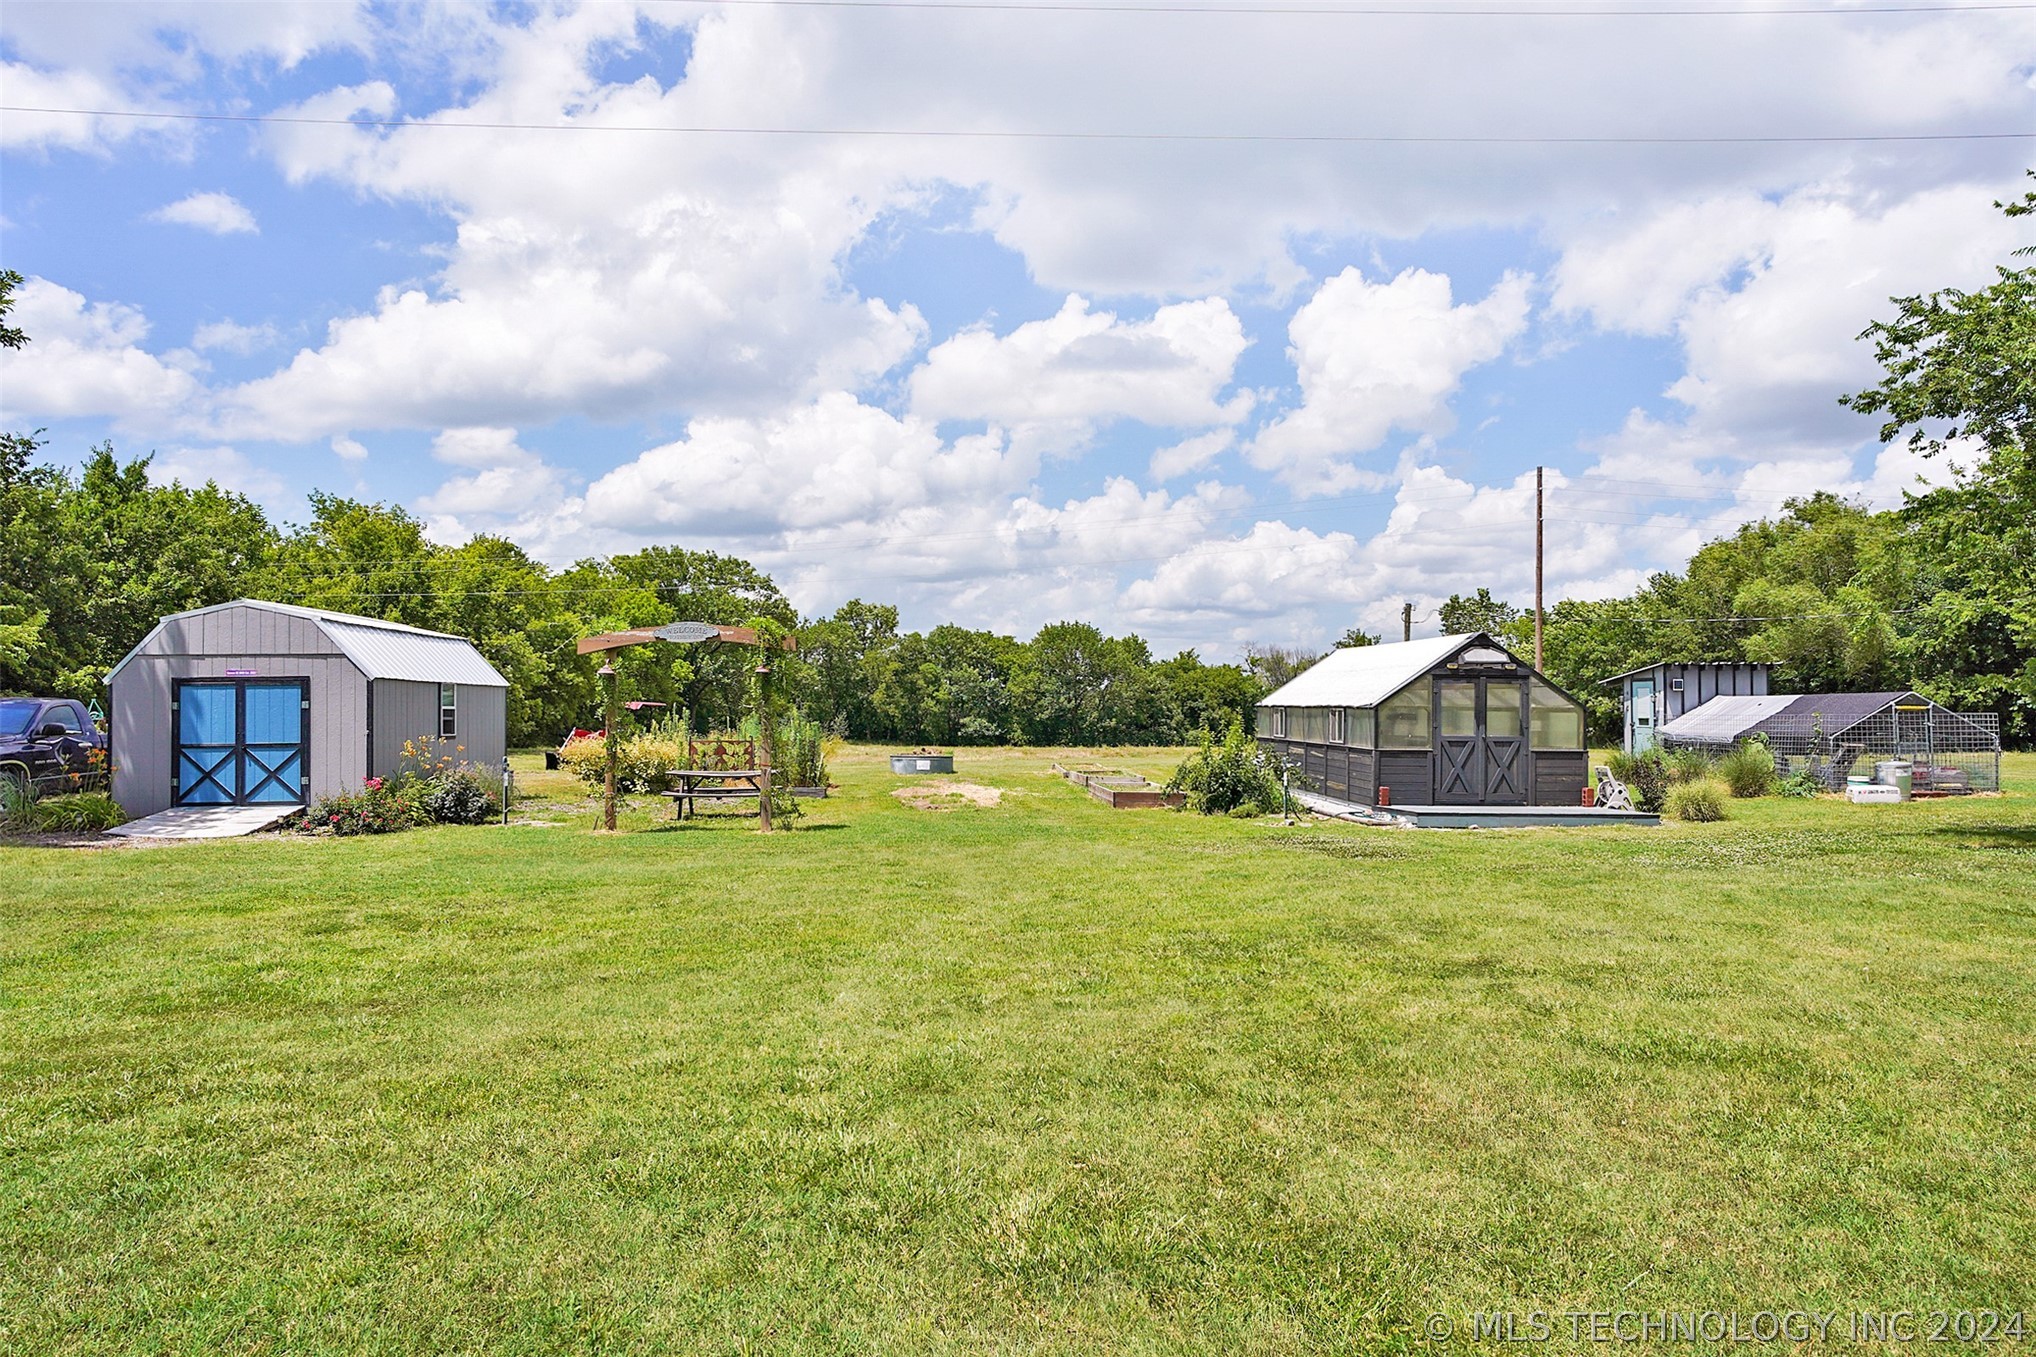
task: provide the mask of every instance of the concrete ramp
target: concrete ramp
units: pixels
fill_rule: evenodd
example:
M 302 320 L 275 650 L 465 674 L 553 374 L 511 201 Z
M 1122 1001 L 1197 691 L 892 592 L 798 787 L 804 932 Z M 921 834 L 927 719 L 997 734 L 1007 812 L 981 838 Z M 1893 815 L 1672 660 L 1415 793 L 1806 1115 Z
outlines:
M 105 831 L 115 836 L 175 839 L 199 839 L 237 837 L 263 830 L 304 809 L 300 804 L 253 806 L 192 806 L 172 808 Z

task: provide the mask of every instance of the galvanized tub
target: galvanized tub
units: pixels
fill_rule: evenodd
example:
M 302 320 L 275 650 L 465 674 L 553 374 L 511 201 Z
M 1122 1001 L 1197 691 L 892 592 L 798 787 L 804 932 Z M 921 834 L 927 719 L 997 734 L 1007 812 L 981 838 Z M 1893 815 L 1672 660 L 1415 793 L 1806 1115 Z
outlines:
M 892 773 L 904 775 L 932 773 L 952 774 L 954 770 L 954 754 L 892 754 L 890 760 Z

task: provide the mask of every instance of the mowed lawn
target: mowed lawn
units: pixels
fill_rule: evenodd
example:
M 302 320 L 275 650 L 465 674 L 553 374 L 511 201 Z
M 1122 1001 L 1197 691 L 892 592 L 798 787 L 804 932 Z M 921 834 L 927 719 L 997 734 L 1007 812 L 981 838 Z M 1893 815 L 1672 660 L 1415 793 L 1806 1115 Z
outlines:
M 561 778 L 528 777 L 517 825 L 344 841 L 277 838 L 108 852 L 0 847 L 0 1350 L 8 1353 L 1269 1352 L 1418 1350 L 1434 1310 L 2036 1308 L 2036 755 L 2010 758 L 2011 795 L 1898 807 L 1736 802 L 1726 825 L 1488 832 L 1396 831 L 1109 810 L 1050 774 L 1042 751 L 961 751 L 961 778 L 1005 793 L 995 808 L 912 809 L 876 749 L 837 760 L 838 795 L 768 839 L 732 818 L 675 826 L 647 807 L 600 836 L 582 792 Z M 1116 765 L 1164 771 L 1174 755 L 1104 754 Z

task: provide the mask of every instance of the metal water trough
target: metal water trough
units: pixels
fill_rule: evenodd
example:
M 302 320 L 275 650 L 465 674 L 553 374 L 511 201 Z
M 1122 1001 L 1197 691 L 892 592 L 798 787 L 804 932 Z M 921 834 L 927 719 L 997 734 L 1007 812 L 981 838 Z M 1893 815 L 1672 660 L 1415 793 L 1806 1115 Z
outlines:
M 948 774 L 955 772 L 954 754 L 894 754 L 890 756 L 891 772 L 902 775 L 933 773 Z

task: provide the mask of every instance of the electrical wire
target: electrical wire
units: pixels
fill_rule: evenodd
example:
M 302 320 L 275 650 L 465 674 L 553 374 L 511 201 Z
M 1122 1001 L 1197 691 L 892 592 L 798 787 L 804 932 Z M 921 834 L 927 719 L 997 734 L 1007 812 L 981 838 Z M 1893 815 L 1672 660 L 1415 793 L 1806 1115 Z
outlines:
M 1908 133 L 1885 134 L 1499 135 L 1089 131 L 1079 130 L 675 125 L 657 124 L 549 123 L 462 119 L 413 120 L 68 108 L 6 104 L 0 112 L 160 121 L 189 121 L 388 130 L 432 129 L 585 133 L 596 132 L 715 136 L 967 139 L 1206 144 L 1665 146 L 1944 143 L 2036 140 L 2036 131 Z
M 768 548 L 759 553 L 776 559 L 872 550 L 889 546 L 984 540 L 1008 541 L 1021 546 L 1028 537 L 1060 538 L 1111 528 L 1158 524 L 1186 517 L 1210 523 L 1241 520 L 1276 513 L 1308 514 L 1355 502 L 1393 497 L 1392 507 L 1466 502 L 1482 497 L 1527 492 L 1507 485 L 1430 496 L 1400 496 L 1401 487 L 1285 501 L 1260 502 L 1231 509 L 1180 501 L 1149 514 L 1025 527 L 1016 526 L 937 533 L 916 533 Z M 1615 490 L 1602 488 L 1589 476 L 1548 488 L 1550 503 L 1574 490 L 1594 495 L 1701 503 L 1707 500 L 1728 500 L 1721 508 L 1784 508 L 1800 496 L 1743 496 L 1729 489 L 1680 483 L 1622 479 L 1613 483 L 1658 487 L 1654 490 Z M 325 569 L 324 576 L 368 577 L 384 564 L 429 572 L 470 570 L 487 563 L 438 557 L 347 557 L 344 563 Z M 1530 526 L 1530 522 L 1461 524 L 1393 531 L 1383 527 L 1378 534 L 1396 541 L 1419 537 L 1444 537 L 1459 541 L 1466 527 Z M 1603 521 L 1606 526 L 1629 526 L 1658 521 L 1659 514 Z M 1588 517 L 1546 517 L 1545 521 L 1589 524 L 1602 521 Z M 641 586 L 588 586 L 599 589 L 627 589 Z M 1671 493 L 1705 489 L 1705 494 Z
M 653 3 L 684 6 L 872 10 L 1025 12 L 1069 14 L 1136 15 L 1142 14 L 1295 17 L 1454 18 L 1610 18 L 1657 19 L 1767 17 L 1839 17 L 2009 12 L 2036 9 L 2035 3 L 1837 6 L 1788 5 L 1723 8 L 1547 8 L 1442 5 L 1430 7 L 1350 6 L 1119 4 L 1052 3 L 1047 0 L 859 0 L 649 0 Z

